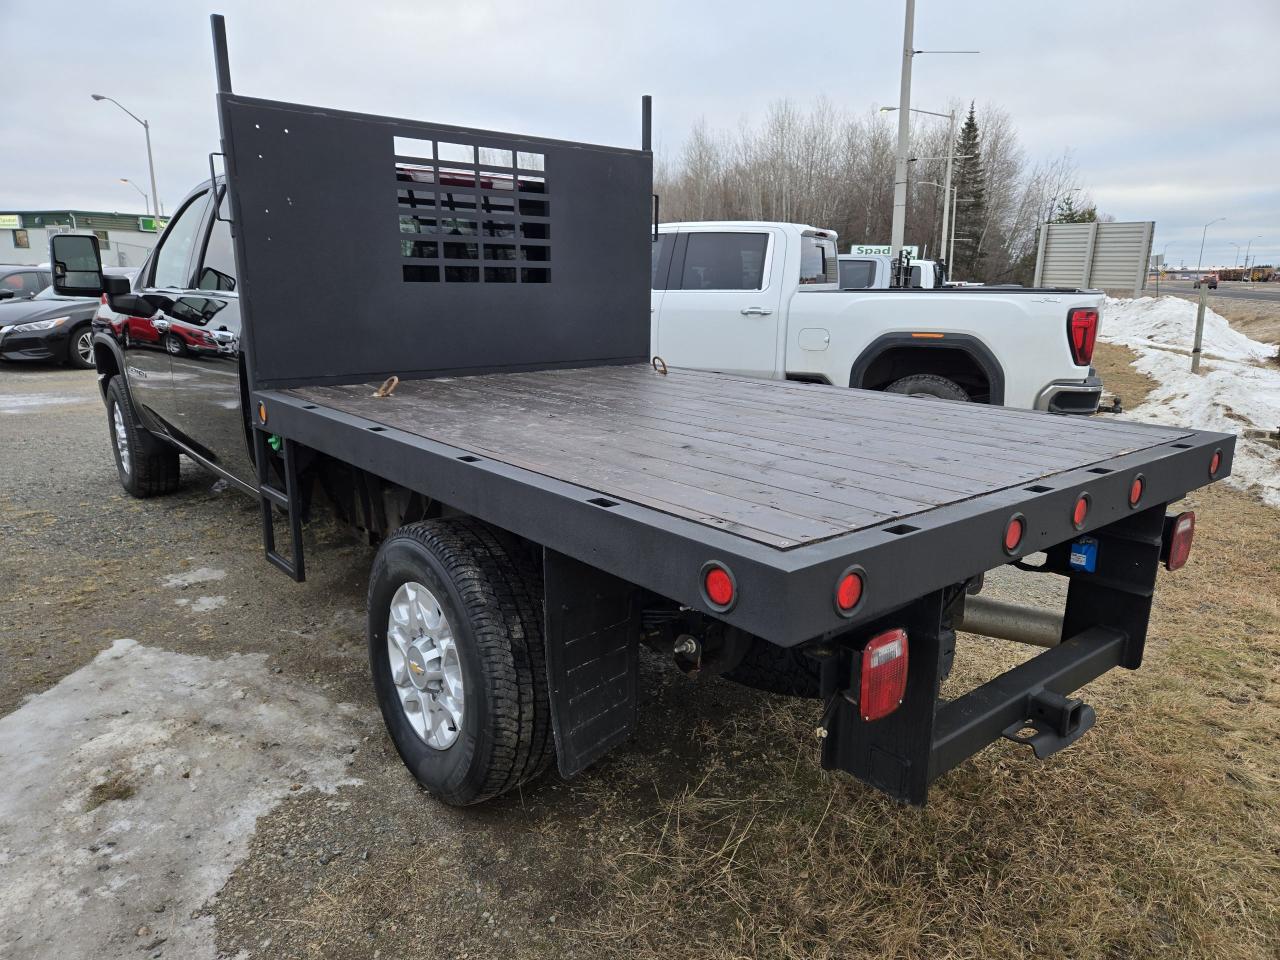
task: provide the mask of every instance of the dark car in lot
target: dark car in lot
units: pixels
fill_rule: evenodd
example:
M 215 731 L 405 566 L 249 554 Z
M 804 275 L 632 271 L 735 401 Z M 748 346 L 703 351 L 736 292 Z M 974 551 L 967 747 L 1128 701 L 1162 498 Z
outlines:
M 49 285 L 33 296 L 17 299 L 0 300 L 0 360 L 20 360 L 65 362 L 74 367 L 86 369 L 94 367 L 91 322 L 100 304 L 99 298 L 61 296 Z M 103 273 L 109 276 L 133 277 L 137 271 L 133 269 L 107 267 Z
M 0 265 L 0 301 L 19 299 L 29 299 L 49 286 L 52 281 L 51 271 L 44 266 L 22 265 Z

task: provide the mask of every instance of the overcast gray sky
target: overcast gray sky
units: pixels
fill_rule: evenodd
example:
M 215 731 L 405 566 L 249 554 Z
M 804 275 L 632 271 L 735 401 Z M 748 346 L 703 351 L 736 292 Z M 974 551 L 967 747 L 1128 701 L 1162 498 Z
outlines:
M 0 211 L 69 207 L 140 212 L 142 199 L 118 178 L 148 184 L 142 130 L 111 104 L 92 102 L 91 92 L 112 96 L 151 123 L 161 196 L 168 210 L 204 175 L 217 139 L 208 13 L 226 14 L 235 88 L 248 95 L 463 125 L 609 143 L 637 143 L 639 95 L 654 94 L 656 144 L 673 155 L 699 116 L 718 128 L 761 116 L 769 101 L 785 97 L 806 105 L 821 94 L 856 112 L 897 101 L 903 0 L 574 2 L 567 0 L 376 0 L 103 2 L 0 0 L 0 38 L 5 66 L 0 84 Z M 1084 184 L 1104 211 L 1122 219 L 1155 219 L 1157 249 L 1194 264 L 1204 222 L 1227 217 L 1210 228 L 1205 260 L 1230 262 L 1250 237 L 1263 262 L 1280 260 L 1280 1 L 1253 0 L 1237 3 L 998 0 L 917 0 L 917 48 L 978 48 L 980 56 L 917 56 L 912 104 L 942 110 L 952 98 L 999 104 L 1013 116 L 1023 145 L 1034 159 L 1072 151 Z

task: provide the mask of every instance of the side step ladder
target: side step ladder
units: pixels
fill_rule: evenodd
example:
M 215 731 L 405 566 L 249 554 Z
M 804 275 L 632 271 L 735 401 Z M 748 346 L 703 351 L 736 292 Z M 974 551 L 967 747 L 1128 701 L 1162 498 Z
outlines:
M 300 501 L 301 494 L 297 478 L 297 451 L 295 442 L 287 438 L 280 438 L 280 447 L 278 451 L 270 444 L 268 432 L 255 426 L 254 431 L 254 443 L 265 555 L 268 561 L 298 583 L 306 580 L 302 538 L 302 509 Z M 276 549 L 274 518 L 274 510 L 277 506 L 287 510 L 291 555 L 288 559 Z M 285 491 L 273 485 L 271 473 L 272 451 L 282 454 Z

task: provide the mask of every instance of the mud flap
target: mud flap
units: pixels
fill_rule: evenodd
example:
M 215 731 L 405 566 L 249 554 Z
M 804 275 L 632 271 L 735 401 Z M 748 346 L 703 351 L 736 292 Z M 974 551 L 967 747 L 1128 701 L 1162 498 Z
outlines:
M 560 773 L 567 778 L 576 775 L 630 735 L 636 725 L 640 615 L 637 591 L 634 585 L 549 549 L 543 549 L 546 633 L 546 654 L 554 734 Z

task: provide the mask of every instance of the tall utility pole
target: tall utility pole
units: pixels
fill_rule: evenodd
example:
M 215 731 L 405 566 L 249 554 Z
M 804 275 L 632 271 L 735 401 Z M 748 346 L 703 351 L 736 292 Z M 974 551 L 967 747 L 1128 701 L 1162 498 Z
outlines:
M 914 20 L 915 0 L 905 0 L 905 19 L 901 74 L 896 165 L 891 231 L 891 260 L 899 258 L 904 239 L 907 195 L 908 161 L 910 130 L 910 96 L 912 61 L 914 54 Z
M 1201 242 L 1197 268 L 1197 274 L 1202 270 L 1204 244 L 1208 226 L 1218 222 L 1224 221 L 1226 217 L 1220 217 L 1205 224 L 1202 233 L 1202 242 Z

